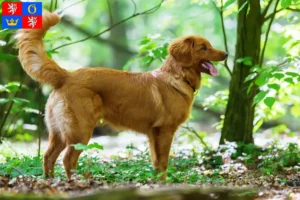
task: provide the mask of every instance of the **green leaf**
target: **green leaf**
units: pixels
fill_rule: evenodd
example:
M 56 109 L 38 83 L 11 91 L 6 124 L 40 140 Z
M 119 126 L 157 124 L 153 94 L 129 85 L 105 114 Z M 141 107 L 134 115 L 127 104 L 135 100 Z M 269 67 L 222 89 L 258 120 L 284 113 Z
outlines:
M 143 38 L 140 42 L 139 45 L 143 45 L 147 44 L 152 40 L 146 36 L 144 37 Z
M 255 104 L 259 102 L 264 99 L 267 94 L 267 92 L 265 91 L 261 91 L 254 97 L 254 101 L 253 104 Z
M 88 146 L 80 143 L 76 144 L 72 144 L 71 146 L 75 146 L 73 147 L 77 150 L 88 150 L 89 149 Z
M 46 53 L 48 56 L 48 57 L 52 58 L 53 53 L 54 54 L 57 54 L 58 52 L 54 50 L 48 50 L 50 51 L 46 51 Z
M 281 0 L 281 6 L 282 8 L 286 8 L 290 6 L 292 2 L 292 0 Z
M 255 65 L 250 68 L 251 73 L 252 72 L 260 72 L 261 71 L 261 67 L 260 69 L 258 64 Z
M 255 134 L 260 127 L 261 127 L 264 122 L 264 119 L 262 118 L 261 117 L 255 125 L 253 129 L 253 131 Z
M 285 78 L 284 81 L 289 83 L 294 84 L 293 78 Z
M 286 75 L 294 77 L 298 77 L 300 75 L 298 73 L 292 72 L 286 72 Z
M 249 3 L 247 1 L 239 8 L 238 13 Z
M 223 6 L 222 10 L 223 10 L 235 2 L 235 0 L 230 0 L 226 1 L 226 2 Z
M 39 110 L 31 108 L 26 107 L 22 109 L 27 113 L 30 113 L 39 114 Z
M 148 55 L 149 56 L 144 57 L 142 60 L 142 65 L 144 65 L 149 66 L 152 62 L 154 60 L 153 57 Z
M 294 105 L 291 109 L 291 114 L 295 117 L 300 117 L 300 105 Z
M 11 100 L 15 102 L 17 104 L 29 103 L 30 102 L 26 99 L 15 97 L 11 98 Z
M 272 108 L 272 107 L 275 102 L 275 98 L 273 97 L 266 97 L 264 101 L 265 105 L 266 105 L 270 108 Z
M 0 30 L 0 38 L 4 38 L 10 34 L 14 33 L 17 31 L 14 29 L 2 29 L 4 30 Z M 3 2 L 2 0 L 1 2 Z
M 241 57 L 243 58 L 239 58 L 235 61 L 238 63 L 243 63 L 243 64 L 248 66 L 252 66 L 252 57 Z
M 257 75 L 256 73 L 252 73 L 250 74 L 245 78 L 244 83 L 254 79 Z
M 3 61 L 13 59 L 17 57 L 11 54 L 2 54 L 1 52 L 0 57 L 0 62 Z
M 250 82 L 252 83 L 248 86 L 247 90 L 247 94 L 248 96 L 253 86 L 253 82 Z
M 9 82 L 7 85 L 5 85 L 6 90 L 7 88 L 7 92 L 15 92 L 19 90 L 20 84 L 19 82 Z
M 261 86 L 265 85 L 268 81 L 268 79 L 267 79 L 265 74 L 260 75 L 256 80 L 255 78 L 255 84 L 259 86 Z
M 87 145 L 82 144 L 80 143 L 71 145 L 72 147 L 73 145 L 75 149 L 78 150 L 87 150 L 95 148 L 98 149 L 102 150 L 104 149 L 103 146 L 95 142 L 94 143 Z
M 249 4 L 249 7 L 248 5 L 246 16 L 248 17 L 249 12 L 250 14 L 251 4 Z
M 123 66 L 123 70 L 127 71 L 131 68 L 129 67 L 132 66 L 132 64 L 135 60 L 135 58 L 131 58 L 133 59 L 128 60 L 126 64 Z
M 88 145 L 89 150 L 90 149 L 94 149 L 92 148 L 103 150 L 104 149 L 103 146 L 95 142 L 93 143 Z
M 280 85 L 278 84 L 268 84 L 268 87 L 271 89 L 273 89 L 277 91 L 280 89 Z
M 275 79 L 281 80 L 284 76 L 284 74 L 280 73 L 276 73 L 272 75 L 274 76 L 273 77 L 277 78 Z
M 152 52 L 155 58 L 161 58 L 162 56 L 162 55 L 161 51 L 157 48 L 158 49 L 154 49 Z
M 10 101 L 9 99 L 5 98 L 0 98 L 0 104 L 4 104 Z

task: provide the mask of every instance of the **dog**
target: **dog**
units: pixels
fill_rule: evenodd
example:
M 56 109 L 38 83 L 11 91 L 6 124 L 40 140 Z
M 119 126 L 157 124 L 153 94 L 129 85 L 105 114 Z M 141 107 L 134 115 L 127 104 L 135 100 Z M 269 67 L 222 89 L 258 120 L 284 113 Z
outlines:
M 226 59 L 228 54 L 223 51 L 213 48 L 209 41 L 202 37 L 197 35 L 182 37 L 173 41 L 168 48 L 169 55 L 160 68 L 150 72 L 138 73 L 102 68 L 83 68 L 70 72 L 62 68 L 53 60 L 47 56 L 42 39 L 49 28 L 55 25 L 61 20 L 57 14 L 47 12 L 43 17 L 43 29 L 26 30 L 20 29 L 17 37 L 20 63 L 28 75 L 42 84 L 48 84 L 52 86 L 53 90 L 48 99 L 45 110 L 45 120 L 49 133 L 49 145 L 44 155 L 43 168 L 46 177 L 53 177 L 55 163 L 60 153 L 67 147 L 66 153 L 63 158 L 63 162 L 67 177 L 69 180 L 76 167 L 81 151 L 75 150 L 72 144 L 82 143 L 87 144 L 91 137 L 94 127 L 99 120 L 119 128 L 126 129 L 145 134 L 149 140 L 151 162 L 155 170 L 162 174 L 161 179 L 165 180 L 170 149 L 174 135 L 179 126 L 188 119 L 194 97 L 194 92 L 200 88 L 201 78 L 201 72 L 214 76 L 218 76 L 218 69 L 209 61 L 222 61 Z

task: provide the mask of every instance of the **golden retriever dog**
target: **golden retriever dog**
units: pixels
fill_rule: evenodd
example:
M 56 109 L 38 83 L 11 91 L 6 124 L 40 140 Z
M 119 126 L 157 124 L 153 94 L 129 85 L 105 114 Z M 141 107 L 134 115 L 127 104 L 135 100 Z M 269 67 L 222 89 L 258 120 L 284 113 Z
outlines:
M 161 179 L 165 179 L 170 149 L 174 135 L 179 126 L 188 119 L 194 97 L 194 92 L 199 89 L 201 81 L 201 72 L 214 76 L 218 75 L 218 69 L 209 61 L 221 61 L 227 58 L 227 53 L 216 49 L 205 39 L 199 36 L 188 36 L 182 37 L 172 42 L 169 47 L 169 55 L 160 68 L 150 72 L 138 73 L 102 68 L 84 68 L 71 72 L 61 68 L 56 62 L 47 56 L 42 39 L 48 29 L 60 21 L 60 17 L 53 13 L 45 13 L 43 17 L 43 28 L 32 30 L 19 30 L 17 35 L 20 62 L 29 76 L 43 84 L 50 84 L 53 88 L 46 105 L 45 119 L 49 133 L 49 146 L 44 155 L 44 172 L 47 177 L 53 177 L 55 163 L 60 153 L 67 147 L 63 163 L 69 180 L 76 166 L 81 151 L 75 150 L 72 144 L 82 143 L 87 144 L 91 138 L 94 127 L 99 120 L 119 128 L 131 130 L 145 134 L 149 140 L 150 152 L 152 165 L 157 172 L 162 173 Z

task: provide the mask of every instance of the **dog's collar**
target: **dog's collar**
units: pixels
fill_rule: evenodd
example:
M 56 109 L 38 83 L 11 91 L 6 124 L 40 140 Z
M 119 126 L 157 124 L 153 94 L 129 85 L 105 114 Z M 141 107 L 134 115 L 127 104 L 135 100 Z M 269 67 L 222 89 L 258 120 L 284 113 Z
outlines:
M 193 90 L 195 94 L 197 91 L 197 89 L 192 86 L 189 82 L 190 81 L 185 80 L 185 81 Z
M 190 87 L 193 91 L 196 96 L 198 92 L 198 89 L 194 88 L 190 83 L 189 81 L 185 80 L 183 81 L 186 82 Z M 156 78 L 158 77 L 158 73 L 160 73 L 156 70 L 155 70 L 151 72 L 151 75 Z

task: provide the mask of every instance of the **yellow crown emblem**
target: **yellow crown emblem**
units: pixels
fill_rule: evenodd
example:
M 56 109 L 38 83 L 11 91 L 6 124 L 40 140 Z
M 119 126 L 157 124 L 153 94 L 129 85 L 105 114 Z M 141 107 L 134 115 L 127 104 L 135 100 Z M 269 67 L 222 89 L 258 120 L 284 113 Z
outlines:
M 6 19 L 7 25 L 10 26 L 16 26 L 18 22 L 18 20 L 17 18 L 15 22 L 14 19 L 9 19 L 11 20 Z

